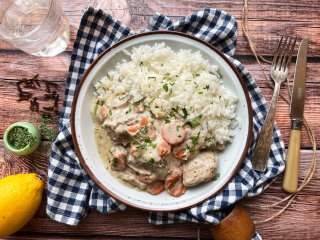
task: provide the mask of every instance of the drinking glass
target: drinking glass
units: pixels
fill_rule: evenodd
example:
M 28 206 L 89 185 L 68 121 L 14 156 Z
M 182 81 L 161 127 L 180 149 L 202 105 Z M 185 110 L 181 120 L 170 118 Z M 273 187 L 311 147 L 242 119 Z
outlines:
M 37 56 L 42 56 L 47 57 L 56 55 L 63 51 L 67 46 L 69 41 L 69 22 L 57 0 L 0 0 L 0 38 L 10 43 L 16 47 L 29 54 Z

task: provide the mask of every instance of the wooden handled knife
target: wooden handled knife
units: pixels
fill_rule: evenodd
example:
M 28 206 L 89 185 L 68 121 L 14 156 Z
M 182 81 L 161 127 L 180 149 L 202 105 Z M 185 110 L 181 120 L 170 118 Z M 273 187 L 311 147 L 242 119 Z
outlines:
M 293 193 L 297 191 L 298 183 L 298 175 L 300 155 L 301 134 L 301 130 L 303 119 L 304 105 L 305 99 L 306 83 L 307 57 L 308 39 L 303 39 L 300 45 L 297 57 L 294 78 L 293 88 L 292 95 L 291 99 L 290 112 L 292 119 L 292 124 L 287 154 L 285 171 L 283 183 L 283 189 L 289 193 Z

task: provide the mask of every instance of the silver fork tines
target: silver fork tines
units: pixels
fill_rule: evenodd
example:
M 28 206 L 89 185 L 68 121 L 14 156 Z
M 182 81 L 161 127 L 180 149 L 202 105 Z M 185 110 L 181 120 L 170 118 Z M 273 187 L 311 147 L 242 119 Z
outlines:
M 272 138 L 277 99 L 279 95 L 281 83 L 287 79 L 289 67 L 296 42 L 296 37 L 286 36 L 282 36 L 273 59 L 272 64 L 270 70 L 270 75 L 273 80 L 275 84 L 274 90 L 270 105 L 264 124 L 258 137 L 255 150 L 252 161 L 254 170 L 263 171 L 266 169 L 267 162 L 269 155 Z

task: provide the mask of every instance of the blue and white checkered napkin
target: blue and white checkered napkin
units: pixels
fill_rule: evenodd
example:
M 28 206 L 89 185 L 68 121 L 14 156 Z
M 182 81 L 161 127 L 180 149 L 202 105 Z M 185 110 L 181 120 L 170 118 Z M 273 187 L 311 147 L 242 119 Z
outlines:
M 76 88 L 84 72 L 98 55 L 117 41 L 136 33 L 100 10 L 89 8 L 83 16 L 74 45 L 66 88 L 64 106 L 60 122 L 60 133 L 52 147 L 48 173 L 48 187 L 47 214 L 54 220 L 71 225 L 77 225 L 89 207 L 94 208 L 103 213 L 123 211 L 126 207 L 109 196 L 97 187 L 80 165 L 73 146 L 70 125 L 70 115 L 72 102 Z M 236 45 L 236 36 L 237 24 L 234 18 L 223 11 L 214 9 L 206 9 L 184 17 L 174 24 L 169 18 L 157 13 L 150 21 L 147 31 L 153 31 L 162 29 L 178 31 L 193 35 L 213 45 L 225 54 L 234 64 L 244 80 L 251 97 L 253 112 L 253 140 L 245 160 L 241 168 L 229 184 L 217 195 L 197 206 L 190 209 L 172 213 L 150 213 L 149 222 L 156 224 L 163 224 L 186 221 L 217 224 L 225 214 L 224 209 L 246 196 L 252 196 L 260 194 L 264 189 L 265 184 L 284 170 L 284 145 L 279 130 L 276 125 L 273 137 L 273 141 L 266 171 L 262 173 L 254 171 L 250 160 L 254 149 L 254 143 L 266 116 L 266 102 L 252 77 L 239 61 L 233 58 Z M 256 234 L 256 239 L 260 238 Z

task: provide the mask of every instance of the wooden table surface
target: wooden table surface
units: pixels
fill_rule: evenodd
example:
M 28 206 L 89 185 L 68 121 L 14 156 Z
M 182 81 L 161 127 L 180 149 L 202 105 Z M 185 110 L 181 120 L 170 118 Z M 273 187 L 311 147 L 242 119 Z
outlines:
M 26 157 L 16 157 L 4 149 L 2 138 L 5 128 L 13 122 L 24 120 L 36 123 L 35 116 L 28 110 L 29 104 L 25 102 L 17 102 L 16 82 L 20 79 L 26 77 L 33 77 L 36 73 L 40 74 L 39 79 L 57 83 L 59 92 L 63 93 L 65 86 L 65 81 L 69 65 L 72 45 L 81 16 L 86 8 L 95 4 L 126 24 L 136 30 L 146 26 L 150 17 L 157 11 L 161 12 L 174 19 L 204 8 L 220 8 L 232 14 L 238 22 L 238 44 L 236 52 L 236 56 L 251 73 L 262 90 L 267 100 L 271 98 L 272 90 L 264 79 L 262 73 L 251 52 L 241 30 L 241 13 L 243 2 L 239 0 L 230 1 L 226 0 L 213 1 L 207 0 L 112 0 L 100 1 L 86 0 L 59 0 L 71 22 L 71 42 L 65 52 L 53 58 L 40 58 L 28 55 L 5 43 L 0 41 L 0 137 L 0 177 L 20 172 L 36 172 L 46 177 L 49 154 L 45 138 L 37 152 Z M 256 43 L 258 51 L 270 60 L 275 49 L 280 35 L 289 34 L 298 36 L 299 40 L 306 38 L 310 39 L 308 66 L 307 93 L 305 115 L 316 136 L 318 147 L 320 143 L 320 130 L 319 126 L 320 104 L 320 0 L 265 0 L 249 1 L 249 29 L 253 39 Z M 46 197 L 44 193 L 43 202 L 38 212 L 27 226 L 13 236 L 17 239 L 81 239 L 85 238 L 92 239 L 197 239 L 197 232 L 200 227 L 200 239 L 207 239 L 211 237 L 207 226 L 187 223 L 161 226 L 155 226 L 147 223 L 147 213 L 132 209 L 118 214 L 104 215 L 93 211 L 76 227 L 67 226 L 51 220 L 45 213 Z M 281 215 L 268 223 L 257 225 L 257 229 L 264 239 L 320 239 L 320 172 L 318 166 L 316 172 L 310 183 L 296 198 L 290 208 Z M 241 201 L 249 210 L 253 219 L 258 220 L 264 219 L 280 208 L 268 209 L 263 209 L 258 206 L 264 204 L 271 204 L 287 195 L 281 190 L 282 175 L 276 182 L 266 191 L 258 197 Z M 276 119 L 287 147 L 290 127 L 289 107 L 284 100 L 280 97 Z M 300 171 L 300 181 L 305 177 L 311 160 L 311 144 L 304 129 L 302 135 L 302 145 Z M 287 96 L 285 83 L 281 92 Z M 293 77 L 293 65 L 288 79 Z M 264 65 L 266 73 L 268 73 L 268 65 Z M 37 94 L 44 95 L 44 89 Z M 55 118 L 56 124 L 59 118 Z

